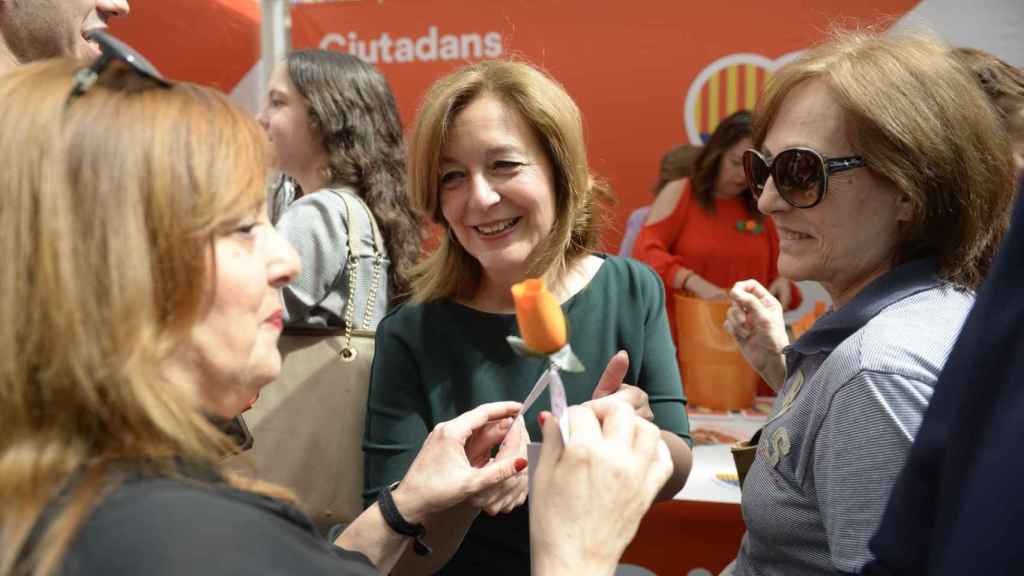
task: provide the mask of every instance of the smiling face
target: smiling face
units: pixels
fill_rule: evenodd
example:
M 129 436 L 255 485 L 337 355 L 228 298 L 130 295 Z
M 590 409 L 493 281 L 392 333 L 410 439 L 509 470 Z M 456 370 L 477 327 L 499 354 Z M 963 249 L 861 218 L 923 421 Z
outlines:
M 283 324 L 280 289 L 297 275 L 299 268 L 298 256 L 288 243 L 275 231 L 264 210 L 237 223 L 228 231 L 215 239 L 208 268 L 214 276 L 212 301 L 206 314 L 192 328 L 188 357 L 193 375 L 198 384 L 201 405 L 205 411 L 227 419 L 239 414 L 256 395 L 261 387 L 272 381 L 280 372 L 281 360 L 277 343 Z
M 714 190 L 716 196 L 724 198 L 732 198 L 738 196 L 747 190 L 747 184 L 742 160 L 743 152 L 753 146 L 750 137 L 744 137 L 728 148 L 720 159 Z
M 313 133 L 308 112 L 308 104 L 295 87 L 289 76 L 286 62 L 276 66 L 270 79 L 267 99 L 264 109 L 258 114 L 257 119 L 266 131 L 273 147 L 276 167 L 290 176 L 299 177 L 325 162 L 326 153 Z
M 460 245 L 481 264 L 484 283 L 508 285 L 524 278 L 533 252 L 551 232 L 555 219 L 555 190 L 552 165 L 540 143 L 521 115 L 491 95 L 483 95 L 474 100 L 454 118 L 440 159 L 440 201 L 443 215 Z
M 865 167 L 834 174 L 828 178 L 828 189 L 820 204 L 809 209 L 795 209 L 780 197 L 770 177 L 758 202 L 759 211 L 771 216 L 777 226 L 780 239 L 778 266 L 780 275 L 793 280 L 815 280 L 823 284 L 838 307 L 845 304 L 870 281 L 891 268 L 901 227 L 911 220 L 913 212 L 909 198 L 888 181 Z M 761 151 L 767 157 L 794 146 L 808 146 L 828 158 L 856 155 L 846 136 L 848 127 L 843 112 L 827 85 L 818 81 L 809 81 L 799 85 L 786 97 L 766 135 Z
M 23 63 L 41 59 L 63 56 L 73 56 L 91 60 L 99 55 L 98 47 L 84 38 L 85 34 L 92 30 L 106 28 L 107 21 L 112 17 L 128 15 L 129 11 L 128 0 L 6 0 L 0 7 L 0 31 L 7 46 L 18 61 Z

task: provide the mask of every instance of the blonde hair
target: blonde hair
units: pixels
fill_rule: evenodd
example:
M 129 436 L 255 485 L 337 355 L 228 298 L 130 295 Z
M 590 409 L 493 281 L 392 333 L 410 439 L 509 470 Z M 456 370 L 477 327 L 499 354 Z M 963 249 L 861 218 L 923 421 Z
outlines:
M 116 485 L 125 470 L 174 475 L 176 461 L 216 466 L 230 443 L 161 372 L 167 358 L 189 338 L 190 329 L 209 305 L 213 283 L 208 267 L 214 237 L 260 208 L 263 202 L 267 151 L 262 132 L 249 115 L 212 90 L 186 84 L 164 88 L 115 63 L 86 94 L 68 101 L 72 77 L 83 64 L 66 59 L 23 66 L 0 80 L 0 156 L 3 160 L 0 226 L 6 233 L 0 251 L 5 267 L 0 284 L 0 372 L 0 574 L 51 574 L 58 570 L 70 542 L 100 499 Z
M 897 250 L 896 264 L 927 254 L 937 257 L 940 277 L 961 289 L 976 289 L 987 272 L 1007 225 L 1013 196 L 1012 164 L 1005 129 L 976 82 L 939 41 L 922 34 L 882 35 L 863 31 L 834 33 L 833 40 L 811 50 L 776 72 L 756 108 L 753 138 L 754 146 L 760 148 L 787 95 L 797 86 L 812 80 L 824 81 L 846 116 L 849 141 L 870 169 L 893 183 L 913 201 L 915 216 Z
M 476 293 L 482 274 L 481 266 L 454 238 L 442 214 L 439 195 L 439 164 L 450 127 L 459 113 L 475 100 L 484 96 L 493 96 L 518 113 L 538 138 L 553 167 L 556 215 L 551 233 L 530 257 L 529 276 L 542 276 L 553 270 L 560 279 L 571 263 L 598 247 L 604 216 L 601 204 L 611 202 L 611 195 L 606 185 L 591 174 L 588 166 L 581 113 L 575 103 L 559 83 L 541 71 L 523 62 L 504 60 L 491 60 L 464 67 L 437 81 L 426 94 L 417 116 L 409 145 L 408 182 L 414 204 L 424 215 L 445 228 L 448 233 L 441 236 L 438 247 L 416 267 L 413 282 L 413 301 L 422 302 L 446 297 L 467 299 Z

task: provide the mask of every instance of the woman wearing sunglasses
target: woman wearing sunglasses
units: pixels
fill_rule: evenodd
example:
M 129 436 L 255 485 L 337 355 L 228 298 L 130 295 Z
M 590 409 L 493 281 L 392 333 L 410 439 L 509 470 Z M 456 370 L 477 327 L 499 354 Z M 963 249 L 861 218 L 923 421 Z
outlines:
M 793 283 L 780 276 L 777 269 L 778 235 L 774 225 L 759 212 L 744 175 L 742 156 L 751 143 L 751 114 L 747 111 L 739 111 L 723 119 L 718 125 L 696 159 L 693 177 L 669 183 L 654 203 L 646 223 L 637 237 L 633 256 L 651 265 L 661 276 L 667 292 L 666 307 L 673 335 L 677 341 L 673 294 L 681 291 L 703 299 L 726 299 L 728 288 L 737 281 L 752 278 L 765 285 L 787 310 L 800 306 L 801 294 Z
M 422 523 L 519 473 L 526 462 L 513 459 L 471 466 L 504 438 L 520 405 L 514 402 L 485 404 L 434 427 L 399 485 L 352 523 L 333 545 L 322 539 L 281 488 L 249 481 L 224 471 L 222 461 L 233 445 L 216 424 L 238 414 L 258 390 L 277 376 L 281 361 L 276 344 L 282 328 L 281 289 L 300 271 L 297 255 L 268 222 L 264 188 L 268 156 L 264 133 L 250 115 L 210 89 L 162 81 L 149 64 L 105 36 L 99 40 L 106 54 L 89 69 L 70 59 L 28 65 L 0 78 L 0 133 L 18 136 L 0 139 L 2 258 L 6 269 L 0 280 L 0 422 L 0 574 L 361 574 L 388 573 L 410 543 L 422 554 Z M 648 506 L 672 470 L 657 428 L 635 416 L 632 408 L 616 403 L 574 408 L 570 451 L 564 450 L 554 417 L 543 425 L 544 444 L 533 492 L 541 508 L 532 530 L 538 540 L 536 574 L 609 574 Z M 608 490 L 590 468 L 619 470 L 617 490 Z
M 780 303 L 757 281 L 738 282 L 733 288 L 726 325 L 753 366 L 780 392 L 771 421 L 762 429 L 756 457 L 743 486 L 743 509 L 747 530 L 734 568 L 737 574 L 799 574 L 859 571 L 870 558 L 867 543 L 880 518 L 895 477 L 906 458 L 936 382 L 1005 229 L 1012 195 L 1012 170 L 1006 134 L 978 86 L 950 56 L 946 47 L 929 38 L 849 33 L 808 52 L 776 73 L 757 106 L 752 149 L 744 154 L 745 170 L 761 210 L 775 222 L 780 234 L 779 272 L 790 279 L 819 281 L 832 297 L 834 308 L 792 345 L 787 341 Z

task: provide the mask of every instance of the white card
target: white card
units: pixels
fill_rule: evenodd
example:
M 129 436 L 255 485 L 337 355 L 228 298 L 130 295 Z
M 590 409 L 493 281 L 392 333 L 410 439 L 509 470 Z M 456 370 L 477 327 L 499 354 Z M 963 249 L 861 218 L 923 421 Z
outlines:
M 543 391 L 547 388 L 551 377 L 552 369 L 548 368 L 540 377 L 526 398 L 523 402 L 522 407 L 517 416 L 523 415 L 539 397 Z
M 557 367 L 553 366 L 548 372 L 550 375 L 549 390 L 552 413 L 558 420 L 562 437 L 563 443 L 567 443 L 569 436 L 569 420 L 567 400 L 565 389 Z

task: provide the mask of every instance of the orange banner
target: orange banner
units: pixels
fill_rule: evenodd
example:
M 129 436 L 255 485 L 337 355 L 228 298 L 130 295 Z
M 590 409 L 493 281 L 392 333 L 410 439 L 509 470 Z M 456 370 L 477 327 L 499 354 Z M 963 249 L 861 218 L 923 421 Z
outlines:
M 916 5 L 916 0 L 874 0 L 870 2 L 786 0 L 771 2 L 680 2 L 676 0 L 649 0 L 645 2 L 595 2 L 591 0 L 516 0 L 468 3 L 463 0 L 358 0 L 293 6 L 293 47 L 316 47 L 354 53 L 377 65 L 390 81 L 406 124 L 410 125 L 421 96 L 432 81 L 465 62 L 494 57 L 520 57 L 544 68 L 564 84 L 584 113 L 591 161 L 596 172 L 610 181 L 618 197 L 613 229 L 605 233 L 605 248 L 616 251 L 626 217 L 635 208 L 650 203 L 661 155 L 674 145 L 693 141 L 714 129 L 719 119 L 738 109 L 751 107 L 764 83 L 783 60 L 821 40 L 831 25 L 845 22 L 878 23 L 883 17 L 898 18 Z
M 132 0 L 130 17 L 111 20 L 111 29 L 117 36 L 140 51 L 167 77 L 213 86 L 229 94 L 260 60 L 260 3 L 255 0 Z

